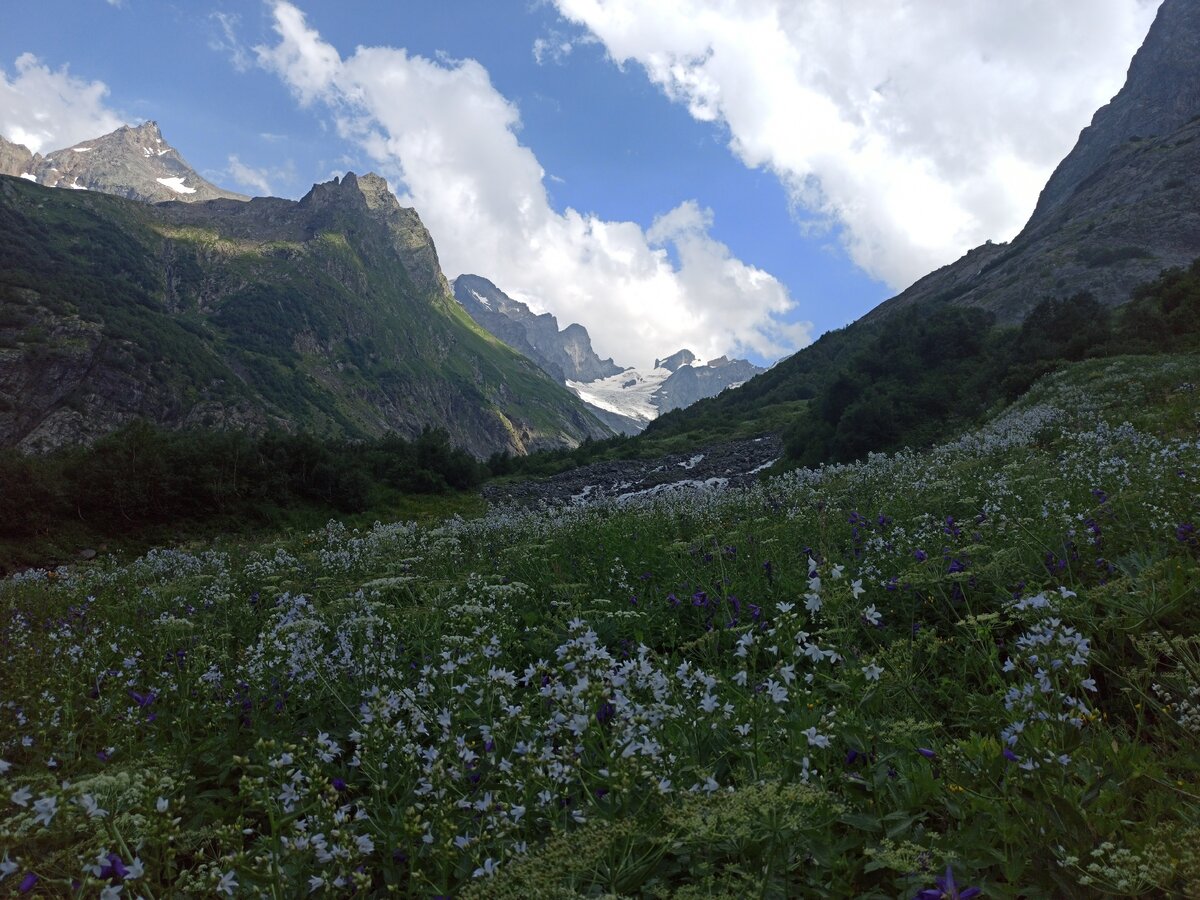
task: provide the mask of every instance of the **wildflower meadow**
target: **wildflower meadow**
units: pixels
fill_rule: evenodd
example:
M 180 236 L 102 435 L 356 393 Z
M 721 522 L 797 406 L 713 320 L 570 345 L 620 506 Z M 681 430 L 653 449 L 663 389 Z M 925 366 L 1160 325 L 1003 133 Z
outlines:
M 465 897 L 1200 897 L 1200 425 L 1199 358 L 1179 355 L 1086 361 L 1046 378 L 983 428 L 931 449 L 779 474 L 745 489 L 678 492 L 544 509 L 495 508 L 481 518 L 324 529 L 263 544 L 228 541 L 13 576 L 0 585 L 0 895 L 124 898 L 358 896 Z

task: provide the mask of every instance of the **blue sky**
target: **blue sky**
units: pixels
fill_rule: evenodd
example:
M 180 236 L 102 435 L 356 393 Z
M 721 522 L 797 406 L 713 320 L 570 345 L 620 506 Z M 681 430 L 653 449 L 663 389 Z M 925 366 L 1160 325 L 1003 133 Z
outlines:
M 293 197 L 345 170 L 380 171 L 430 226 L 449 276 L 475 271 L 534 306 L 588 326 L 601 353 L 639 365 L 687 344 L 705 356 L 725 352 L 765 362 L 857 317 L 916 278 L 986 239 L 1011 239 L 1031 210 L 1041 184 L 1095 109 L 1115 92 L 1158 4 L 1149 0 L 1030 0 L 952 11 L 936 0 L 844 4 L 828 0 L 514 0 L 423 2 L 73 0 L 55 16 L 12 16 L 0 39 L 0 133 L 40 136 L 43 152 L 95 136 L 103 123 L 152 119 L 201 174 L 226 187 Z

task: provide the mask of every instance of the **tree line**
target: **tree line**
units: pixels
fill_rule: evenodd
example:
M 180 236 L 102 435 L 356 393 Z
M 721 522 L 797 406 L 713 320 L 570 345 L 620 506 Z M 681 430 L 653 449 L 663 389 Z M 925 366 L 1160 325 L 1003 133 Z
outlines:
M 0 495 L 5 515 L 0 516 L 0 537 L 22 540 L 44 535 L 62 522 L 79 520 L 103 535 L 133 534 L 150 526 L 181 521 L 198 522 L 220 518 L 255 523 L 269 522 L 273 511 L 300 506 L 324 508 L 336 513 L 356 513 L 385 504 L 389 493 L 434 494 L 475 488 L 490 472 L 466 451 L 452 446 L 445 431 L 430 428 L 411 441 L 392 433 L 373 440 L 331 440 L 300 434 L 200 430 L 172 431 L 138 420 L 86 447 L 70 447 L 40 457 L 10 449 L 0 450 Z

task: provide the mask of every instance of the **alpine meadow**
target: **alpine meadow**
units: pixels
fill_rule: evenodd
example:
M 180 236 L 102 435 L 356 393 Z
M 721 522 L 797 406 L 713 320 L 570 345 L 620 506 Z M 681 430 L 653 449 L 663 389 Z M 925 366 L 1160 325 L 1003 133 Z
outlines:
M 565 206 L 578 187 L 535 159 L 525 140 L 564 168 L 566 108 L 544 79 L 590 84 L 597 117 L 617 109 L 676 129 L 729 185 L 753 171 L 785 189 L 793 235 L 865 274 L 867 195 L 838 207 L 845 180 L 816 163 L 806 182 L 750 139 L 731 42 L 766 22 L 801 57 L 821 15 L 861 25 L 864 12 L 811 3 L 671 1 L 653 11 L 618 0 L 487 6 L 455 45 L 421 57 L 422 21 L 410 50 L 361 46 L 346 58 L 287 0 L 187 12 L 112 0 L 88 16 L 168 16 L 209 29 L 190 53 L 238 79 L 175 97 L 227 90 L 230 117 L 258 90 L 291 90 L 246 131 L 289 163 L 258 171 L 230 153 L 243 130 L 211 136 L 228 162 L 187 163 L 158 125 L 108 110 L 109 87 L 25 54 L 0 87 L 0 896 L 96 898 L 248 897 L 583 898 L 1200 898 L 1200 5 L 1193 0 L 1103 0 L 1144 22 L 1123 88 L 1093 116 L 1011 241 L 982 244 L 855 317 L 807 339 L 786 285 L 690 200 L 644 226 Z M 337 12 L 320 25 L 339 40 L 397 40 L 399 14 L 376 9 L 371 22 Z M 908 70 L 895 61 L 871 103 L 897 103 Z M 609 135 L 573 150 L 582 166 L 619 156 Z M 258 193 L 314 170 L 290 199 L 227 190 L 221 180 Z M 685 42 L 731 16 L 738 21 L 697 56 Z M 115 69 L 99 68 L 126 109 L 142 109 Z M 1011 16 L 1084 15 L 1038 0 Z M 523 34 L 521 67 L 484 49 L 516 40 Z M 477 189 L 453 165 L 512 180 Z M 637 199 L 606 160 L 614 204 Z M 654 153 L 624 152 L 632 185 Z M 835 65 L 814 82 L 840 98 Z

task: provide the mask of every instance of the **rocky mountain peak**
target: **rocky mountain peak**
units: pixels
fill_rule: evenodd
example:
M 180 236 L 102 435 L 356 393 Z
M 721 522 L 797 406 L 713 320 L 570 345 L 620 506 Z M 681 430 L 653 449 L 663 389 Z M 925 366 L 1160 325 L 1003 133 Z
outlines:
M 1096 112 L 1090 125 L 1083 130 L 1075 147 L 1054 172 L 1043 191 L 1027 229 L 1037 228 L 1046 222 L 1118 148 L 1129 142 L 1171 134 L 1200 115 L 1200 6 L 1195 0 L 1164 0 L 1144 43 L 1131 62 L 1125 85 L 1112 101 Z
M 1047 183 L 1029 223 L 1011 243 L 987 243 L 924 278 L 866 315 L 874 321 L 915 303 L 948 303 L 989 309 L 1003 323 L 1020 323 L 1041 300 L 1086 292 L 1108 307 L 1127 303 L 1133 290 L 1165 269 L 1190 265 L 1200 251 L 1200 54 L 1200 4 L 1195 0 L 1163 0 L 1145 41 L 1132 62 L 1125 85 L 1110 103 L 1101 108 Z
M 146 202 L 170 201 L 201 202 L 219 198 L 245 200 L 245 196 L 221 189 L 198 174 L 175 149 L 165 141 L 156 122 L 150 121 L 136 126 L 125 125 L 106 135 L 51 152 L 44 156 L 30 154 L 27 148 L 0 139 L 0 174 L 20 175 L 45 186 L 97 191 Z
M 382 177 L 374 173 L 368 173 L 356 178 L 357 187 L 365 200 L 368 208 L 374 210 L 394 211 L 403 209 L 395 195 L 390 191 L 387 181 Z M 348 173 L 347 180 L 355 177 L 353 173 Z
M 687 349 L 681 349 L 663 359 L 656 359 L 654 368 L 662 368 L 674 372 L 683 366 L 691 366 L 697 359 L 696 355 L 691 351 Z
M 315 185 L 299 203 L 315 212 L 347 210 L 354 214 L 363 214 L 385 226 L 390 234 L 394 248 L 402 260 L 409 275 L 422 295 L 451 296 L 452 290 L 442 271 L 433 240 L 415 209 L 403 207 L 388 187 L 386 179 L 371 172 L 360 176 L 349 171 L 345 176 Z

